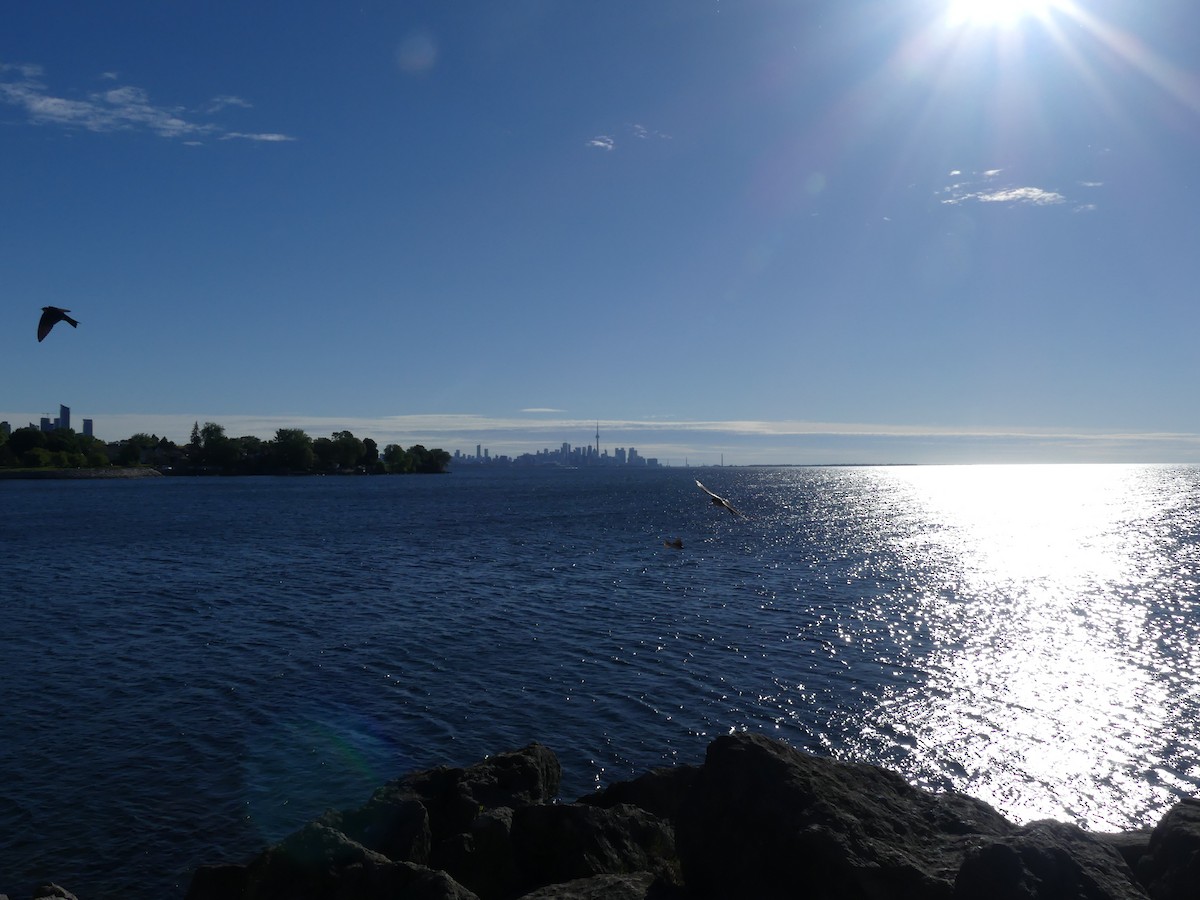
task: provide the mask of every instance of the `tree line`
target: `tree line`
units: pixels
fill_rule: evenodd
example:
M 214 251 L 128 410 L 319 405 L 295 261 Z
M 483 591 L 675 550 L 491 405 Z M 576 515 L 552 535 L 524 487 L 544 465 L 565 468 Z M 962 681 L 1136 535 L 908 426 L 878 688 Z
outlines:
M 152 466 L 180 474 L 439 473 L 446 472 L 452 456 L 446 451 L 417 444 L 406 449 L 395 443 L 380 449 L 372 438 L 358 438 L 349 431 L 334 432 L 330 437 L 313 438 L 301 429 L 277 429 L 274 439 L 266 440 L 254 436 L 228 437 L 224 427 L 213 422 L 195 423 L 188 443 L 181 445 L 153 434 L 137 433 L 122 441 L 108 444 L 70 429 L 43 431 L 33 425 L 0 435 L 0 467 L 69 468 L 119 466 Z

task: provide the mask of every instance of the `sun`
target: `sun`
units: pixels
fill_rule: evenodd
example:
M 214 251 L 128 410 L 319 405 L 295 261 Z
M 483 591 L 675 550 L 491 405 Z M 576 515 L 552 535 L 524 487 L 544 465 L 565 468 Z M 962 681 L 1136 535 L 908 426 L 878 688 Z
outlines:
M 1060 0 L 947 0 L 947 16 L 953 24 L 983 27 L 1003 27 L 1014 26 L 1028 18 L 1045 19 L 1059 4 Z

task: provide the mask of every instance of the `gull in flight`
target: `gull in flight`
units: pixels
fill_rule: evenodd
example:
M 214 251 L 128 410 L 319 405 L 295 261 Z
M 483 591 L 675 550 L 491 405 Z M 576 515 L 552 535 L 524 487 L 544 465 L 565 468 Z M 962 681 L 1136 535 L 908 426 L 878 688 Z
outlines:
M 710 490 L 697 480 L 696 481 L 697 486 L 707 494 L 709 495 L 713 504 L 723 507 L 736 517 L 741 516 L 745 515 L 735 508 L 729 501 Z
M 39 342 L 43 341 L 57 322 L 64 321 L 76 328 L 79 322 L 67 315 L 68 310 L 52 306 L 45 306 L 38 325 L 37 338 Z

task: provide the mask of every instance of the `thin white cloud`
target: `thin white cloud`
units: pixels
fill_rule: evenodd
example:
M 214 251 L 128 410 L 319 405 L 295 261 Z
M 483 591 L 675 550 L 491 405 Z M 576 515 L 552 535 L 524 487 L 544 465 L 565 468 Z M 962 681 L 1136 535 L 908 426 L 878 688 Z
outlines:
M 285 142 L 297 140 L 293 137 L 288 135 L 276 133 L 254 133 L 226 132 L 220 136 L 220 140 L 246 140 L 260 142 Z
M 670 140 L 671 136 L 637 123 L 627 123 L 619 128 L 623 136 L 627 136 L 637 141 Z M 618 145 L 617 139 L 611 134 L 600 134 L 590 139 L 586 145 L 592 148 L 599 149 L 609 152 L 615 149 Z
M 95 133 L 108 133 L 120 131 L 144 131 L 167 139 L 184 139 L 191 144 L 204 137 L 277 142 L 294 140 L 289 136 L 277 133 L 249 133 L 234 131 L 216 123 L 199 121 L 184 107 L 162 105 L 152 101 L 147 90 L 129 84 L 90 93 L 78 98 L 54 94 L 44 81 L 42 67 L 30 64 L 0 65 L 0 103 L 22 109 L 33 125 L 76 128 Z M 204 107 L 202 112 L 212 114 L 230 107 L 250 108 L 250 103 L 240 98 L 226 95 L 215 98 Z M 116 80 L 116 73 L 107 72 L 100 76 L 105 80 Z
M 237 96 L 225 95 L 212 98 L 203 108 L 203 112 L 207 114 L 214 114 L 230 107 L 247 108 L 245 109 L 253 108 L 253 104 Z
M 1033 187 L 1022 187 L 1018 188 L 980 193 L 974 196 L 981 202 L 1015 203 L 1039 206 L 1062 204 L 1066 202 L 1066 198 L 1062 194 Z
M 640 140 L 670 140 L 671 136 L 662 132 L 657 131 L 637 123 L 633 123 L 628 126 L 634 137 Z
M 976 181 L 968 180 L 957 181 L 942 189 L 939 193 L 945 196 L 940 201 L 946 205 L 960 205 L 973 202 L 1036 206 L 1054 206 L 1069 202 L 1067 197 L 1060 193 L 1033 186 L 1023 186 L 1000 188 L 991 185 L 1003 170 L 993 169 L 976 174 Z M 956 170 L 949 175 L 956 177 L 961 176 L 961 172 Z

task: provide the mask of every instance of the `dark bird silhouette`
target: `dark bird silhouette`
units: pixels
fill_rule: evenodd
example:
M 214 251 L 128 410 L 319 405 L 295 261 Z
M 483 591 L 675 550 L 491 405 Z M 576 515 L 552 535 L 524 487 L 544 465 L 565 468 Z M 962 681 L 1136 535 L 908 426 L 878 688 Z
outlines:
M 723 507 L 736 517 L 744 517 L 744 514 L 735 508 L 729 501 L 713 492 L 696 479 L 697 486 L 710 496 L 713 504 Z
M 39 342 L 43 341 L 57 322 L 64 321 L 76 328 L 79 322 L 66 314 L 70 311 L 52 306 L 45 306 L 41 317 L 39 321 L 37 337 Z
M 677 537 L 673 539 L 663 541 L 664 547 L 683 550 L 683 544 L 682 539 Z

